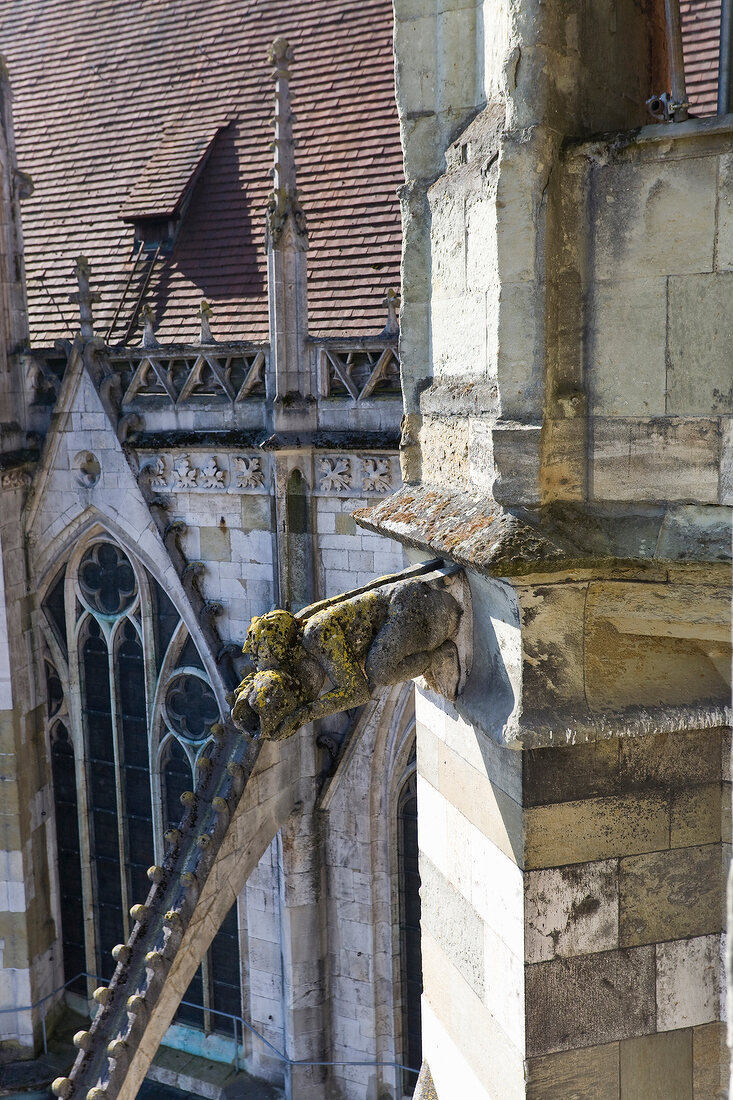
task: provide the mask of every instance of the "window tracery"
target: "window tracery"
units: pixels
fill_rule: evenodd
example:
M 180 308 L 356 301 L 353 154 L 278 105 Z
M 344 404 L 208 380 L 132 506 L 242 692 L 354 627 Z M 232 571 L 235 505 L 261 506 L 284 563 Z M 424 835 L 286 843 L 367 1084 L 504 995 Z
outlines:
M 98 534 L 79 547 L 49 585 L 42 603 L 47 641 L 54 658 L 45 659 L 47 701 L 56 819 L 64 973 L 67 981 L 85 970 L 110 979 L 114 969 L 111 948 L 128 938 L 130 905 L 144 901 L 149 889 L 146 868 L 162 858 L 162 833 L 181 819 L 180 794 L 192 788 L 195 760 L 211 748 L 210 731 L 220 712 L 199 654 L 170 599 L 152 577 L 106 534 Z M 203 1005 L 205 1010 L 182 1010 L 178 1021 L 231 1034 L 231 1020 L 216 1016 L 216 1011 L 241 1012 L 237 908 L 236 902 L 184 999 Z M 68 685 L 69 700 L 64 701 L 63 683 Z

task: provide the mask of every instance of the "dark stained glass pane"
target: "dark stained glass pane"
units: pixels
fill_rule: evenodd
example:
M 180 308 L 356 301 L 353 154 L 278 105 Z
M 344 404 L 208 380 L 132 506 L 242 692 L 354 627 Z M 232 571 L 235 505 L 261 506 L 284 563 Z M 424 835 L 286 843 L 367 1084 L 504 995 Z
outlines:
M 86 970 L 84 935 L 84 915 L 81 880 L 81 865 L 78 820 L 77 792 L 73 749 L 66 728 L 58 722 L 52 734 L 51 761 L 55 808 L 60 898 L 61 934 L 64 965 L 64 980 L 68 981 Z M 69 987 L 80 993 L 85 993 L 85 981 L 81 977 Z
M 81 560 L 78 573 L 79 585 L 90 606 L 96 611 L 104 615 L 117 615 L 124 611 L 132 603 L 136 593 L 136 579 L 130 561 L 121 549 L 109 543 L 100 543 L 90 548 Z
M 166 694 L 166 711 L 170 722 L 174 729 L 185 737 L 194 740 L 201 740 L 209 735 L 211 728 L 219 719 L 219 709 L 211 687 L 197 675 L 181 674 L 172 680 Z
M 192 789 L 193 784 L 191 768 L 185 752 L 181 746 L 174 738 L 168 742 L 163 770 L 163 805 L 166 829 L 173 828 L 178 825 L 184 811 L 179 798 L 183 792 Z
M 189 667 L 198 668 L 204 671 L 204 666 L 197 648 L 192 638 L 189 636 L 182 650 L 177 663 L 178 667 Z
M 200 1029 L 204 1028 L 204 1014 L 200 1007 L 191 1007 L 203 1005 L 203 978 L 202 967 L 199 967 L 182 1000 L 189 1003 L 180 1005 L 175 1018 L 177 1023 L 183 1023 Z
M 403 1060 L 406 1065 L 419 1069 L 422 1061 L 421 1032 L 421 1013 L 422 973 L 420 931 L 420 881 L 418 865 L 416 782 L 414 772 L 401 789 L 398 801 L 398 831 L 400 910 L 400 944 L 402 987 Z M 412 1095 L 416 1082 L 416 1075 L 404 1073 L 403 1092 Z
M 120 728 L 122 744 L 127 859 L 129 896 L 132 903 L 144 902 L 149 888 L 146 872 L 154 860 L 145 681 L 143 649 L 134 625 L 128 619 L 122 625 L 122 638 L 117 650 L 116 668 L 117 688 L 120 710 Z
M 241 1013 L 240 962 L 237 911 L 236 901 L 223 921 L 212 943 L 209 953 L 209 969 L 211 981 L 211 1008 L 238 1017 Z M 212 1012 L 211 1016 L 212 1030 L 232 1034 L 232 1022 L 228 1017 Z
M 65 567 L 63 568 L 51 587 L 43 602 L 43 609 L 52 626 L 57 640 L 63 648 L 64 654 L 67 654 L 66 635 L 65 606 L 65 596 L 64 592 L 65 582 Z
M 48 660 L 44 662 L 46 678 L 46 687 L 47 717 L 51 718 L 58 713 L 63 702 L 64 696 L 63 690 L 60 678 L 56 669 Z
M 162 588 L 155 580 L 151 578 L 151 585 L 154 596 L 154 622 L 156 638 L 158 669 L 161 665 L 172 636 L 179 622 L 179 616 L 173 604 Z
M 115 944 L 124 940 L 118 830 L 118 810 L 116 792 L 112 719 L 107 645 L 95 620 L 90 620 L 82 650 L 84 709 L 89 755 L 89 792 L 92 823 L 92 864 L 95 881 L 95 896 L 99 925 L 99 974 L 105 978 L 111 977 L 115 965 L 110 953 Z

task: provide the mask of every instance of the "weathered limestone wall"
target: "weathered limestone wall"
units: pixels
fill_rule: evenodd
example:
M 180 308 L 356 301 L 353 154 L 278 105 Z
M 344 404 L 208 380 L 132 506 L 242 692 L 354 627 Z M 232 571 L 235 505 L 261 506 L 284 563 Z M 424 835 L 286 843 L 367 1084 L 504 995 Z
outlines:
M 565 1100 L 569 1096 L 633 1100 L 654 1096 L 693 1100 L 721 1095 L 727 1074 L 721 1007 L 724 985 L 722 962 L 723 897 L 730 838 L 729 740 L 717 729 L 519 752 L 498 745 L 442 701 L 421 694 L 417 705 L 421 867 L 423 884 L 424 1036 L 426 1054 L 438 1095 Z
M 53 917 L 49 861 L 49 827 L 51 803 L 50 774 L 45 742 L 44 706 L 35 683 L 29 599 L 20 513 L 25 495 L 23 488 L 1 490 L 2 512 L 0 531 L 3 613 L 0 625 L 0 663 L 3 669 L 0 711 L 0 936 L 3 945 L 0 972 L 0 1017 L 0 1046 L 17 1057 L 30 1056 L 40 1036 L 40 1014 L 20 1010 L 42 999 L 58 984 L 59 968 L 54 947 L 57 933 Z
M 729 125 L 713 119 L 705 125 L 692 122 L 676 128 L 671 140 L 662 128 L 647 128 L 625 148 L 604 150 L 597 160 L 589 146 L 572 152 L 574 172 L 583 161 L 589 259 L 587 269 L 587 342 L 584 352 L 589 412 L 589 496 L 594 500 L 677 501 L 709 506 L 733 504 L 731 433 L 733 392 L 728 351 L 732 331 L 728 307 L 733 269 Z M 710 522 L 713 513 L 697 512 L 697 523 Z
M 439 553 L 467 566 L 474 599 L 474 670 L 454 709 L 420 691 L 417 702 L 420 841 L 423 879 L 424 1055 L 439 1097 L 594 1099 L 724 1096 L 721 957 L 724 870 L 730 854 L 728 743 L 722 731 L 730 721 L 730 374 L 727 306 L 730 120 L 645 127 L 645 99 L 667 81 L 658 9 L 627 4 L 552 11 L 533 1 L 426 11 L 397 0 L 395 42 L 405 164 L 403 286 L 403 490 L 359 518 L 369 530 L 391 534 L 420 554 Z
M 31 182 L 18 171 L 15 159 L 10 89 L 4 62 L 0 57 L 0 735 L 0 1045 L 20 1057 L 30 1056 L 40 1033 L 40 1014 L 20 1010 L 44 997 L 53 987 L 58 973 L 53 950 L 56 935 L 50 894 L 48 816 L 50 805 L 50 776 L 44 737 L 43 694 L 35 684 L 31 607 L 21 520 L 29 479 L 23 464 L 27 442 L 24 430 L 25 386 L 13 355 L 27 335 L 19 201 Z

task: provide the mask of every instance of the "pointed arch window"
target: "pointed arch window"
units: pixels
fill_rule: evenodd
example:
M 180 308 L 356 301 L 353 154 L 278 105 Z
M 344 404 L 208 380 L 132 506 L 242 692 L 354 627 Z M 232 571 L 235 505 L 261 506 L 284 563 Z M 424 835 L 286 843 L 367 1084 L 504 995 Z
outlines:
M 421 906 L 418 855 L 416 769 L 416 759 L 414 748 L 406 776 L 398 793 L 397 815 L 400 955 L 402 1006 L 402 1032 L 403 1064 L 419 1069 L 422 1061 L 421 1020 L 422 970 L 420 927 Z M 416 1082 L 414 1074 L 404 1073 L 403 1088 L 405 1095 L 412 1095 Z
M 44 598 L 47 650 L 55 656 L 46 659 L 47 697 L 57 835 L 61 931 L 66 981 L 84 970 L 109 979 L 115 969 L 111 949 L 129 936 L 129 907 L 146 899 L 149 888 L 146 869 L 162 857 L 163 832 L 179 822 L 182 811 L 180 795 L 193 786 L 193 768 L 198 756 L 211 750 L 210 728 L 219 718 L 218 706 L 200 656 L 168 595 L 130 555 L 106 536 L 91 539 L 52 580 Z M 183 1023 L 231 1034 L 231 1021 L 216 1015 L 215 1009 L 239 1014 L 241 1006 L 237 907 L 235 903 L 185 998 L 205 1007 L 178 1018 Z M 62 683 L 78 685 L 65 701 Z M 87 989 L 82 979 L 77 992 Z

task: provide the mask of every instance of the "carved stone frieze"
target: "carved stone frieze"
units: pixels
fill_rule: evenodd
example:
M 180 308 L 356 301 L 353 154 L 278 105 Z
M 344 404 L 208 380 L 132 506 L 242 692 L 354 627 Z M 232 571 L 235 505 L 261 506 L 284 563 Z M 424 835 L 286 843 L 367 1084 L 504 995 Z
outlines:
M 351 460 L 346 457 L 326 457 L 319 460 L 320 488 L 325 491 L 341 491 L 349 489 L 352 483 Z
M 197 482 L 198 470 L 191 463 L 188 456 L 184 455 L 176 459 L 173 465 L 174 475 L 174 488 L 181 489 L 187 489 L 195 487 Z
M 262 458 L 258 455 L 190 453 L 182 454 L 140 454 L 141 468 L 146 476 L 149 489 L 153 494 L 184 492 L 209 493 L 236 492 L 260 490 L 265 486 L 266 476 Z
M 261 468 L 261 460 L 257 457 L 233 456 L 232 461 L 235 483 L 236 488 L 254 488 L 261 487 L 264 483 L 264 474 Z
M 390 492 L 399 487 L 400 483 L 399 470 L 396 456 L 383 455 L 345 456 L 325 456 L 318 460 L 319 479 L 318 488 L 322 493 L 347 493 L 354 496 L 365 494 Z
M 214 489 L 220 489 L 224 487 L 224 482 L 225 474 L 224 470 L 220 469 L 214 457 L 210 457 L 201 468 L 201 472 L 202 482 L 205 488 Z
M 365 491 L 386 492 L 392 487 L 391 464 L 389 458 L 366 458 L 361 461 L 362 477 L 362 487 Z

